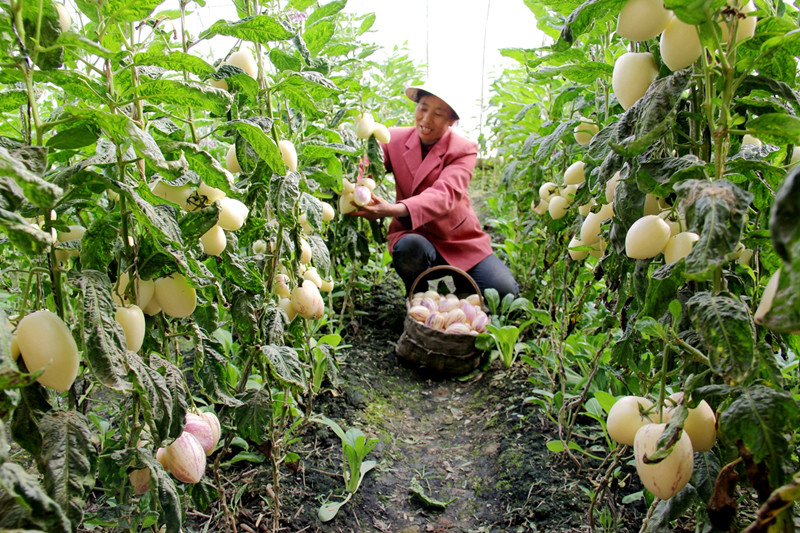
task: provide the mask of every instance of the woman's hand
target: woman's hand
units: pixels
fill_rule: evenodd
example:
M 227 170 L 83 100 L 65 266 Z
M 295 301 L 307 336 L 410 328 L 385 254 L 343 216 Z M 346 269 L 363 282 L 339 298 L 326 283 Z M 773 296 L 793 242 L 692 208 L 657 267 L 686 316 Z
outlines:
M 357 207 L 356 210 L 347 214 L 351 216 L 358 216 L 373 221 L 388 217 L 399 217 L 408 216 L 409 213 L 407 207 L 401 203 L 391 203 L 372 193 L 370 203 L 363 206 Z

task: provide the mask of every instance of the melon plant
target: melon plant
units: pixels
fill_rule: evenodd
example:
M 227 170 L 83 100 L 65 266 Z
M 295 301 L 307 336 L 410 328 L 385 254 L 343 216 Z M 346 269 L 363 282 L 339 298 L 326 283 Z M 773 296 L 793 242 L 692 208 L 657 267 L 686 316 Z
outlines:
M 533 378 L 532 397 L 561 429 L 560 453 L 578 454 L 586 442 L 572 436 L 578 421 L 596 419 L 598 440 L 615 397 L 636 396 L 652 399 L 654 413 L 668 413 L 670 393 L 680 390 L 693 400 L 689 408 L 674 411 L 663 432 L 668 440 L 650 464 L 656 465 L 683 440 L 676 428 L 695 425 L 686 415 L 703 401 L 714 406 L 715 440 L 705 433 L 695 459 L 721 466 L 706 472 L 710 483 L 731 481 L 722 465 L 737 465 L 738 480 L 720 489 L 733 500 L 740 491 L 752 492 L 763 517 L 778 499 L 782 510 L 770 515 L 769 527 L 792 528 L 795 496 L 784 493 L 798 467 L 789 457 L 799 440 L 795 430 L 797 377 L 780 370 L 784 357 L 800 348 L 795 332 L 800 330 L 800 263 L 795 253 L 798 241 L 796 209 L 800 190 L 794 159 L 800 131 L 796 98 L 798 60 L 790 42 L 798 28 L 796 7 L 783 3 L 733 1 L 710 3 L 699 9 L 690 1 L 555 4 L 534 0 L 530 9 L 547 20 L 545 44 L 503 51 L 520 64 L 497 81 L 491 124 L 499 156 L 504 160 L 497 201 L 489 206 L 513 272 L 527 289 L 522 293 L 548 310 L 548 335 L 532 334 L 524 344 Z M 655 474 L 642 469 L 646 483 L 671 475 L 668 491 L 651 484 L 650 531 L 671 529 L 666 516 L 692 515 L 698 528 L 729 530 L 734 522 L 760 527 L 741 511 L 728 519 L 706 512 L 712 493 L 702 490 L 684 491 L 685 498 L 669 498 L 687 482 L 692 450 L 683 443 L 679 467 Z M 585 183 L 577 190 L 574 201 L 582 210 L 569 210 L 560 218 L 540 217 L 525 208 L 510 214 L 502 207 L 511 202 L 543 210 L 565 168 L 577 160 L 584 162 Z M 619 446 L 607 469 L 588 474 L 597 483 L 591 497 L 596 509 L 606 508 L 606 498 L 624 498 L 614 483 L 626 479 L 625 466 L 634 456 Z M 590 115 L 600 127 L 588 145 L 576 144 L 573 134 L 576 122 Z M 629 17 L 649 5 L 667 12 L 664 17 Z M 593 240 L 606 244 L 601 258 L 583 253 Z M 771 472 L 766 479 L 746 472 L 757 464 Z M 598 203 L 611 205 L 611 216 L 599 221 Z M 744 249 L 752 250 L 741 264 L 738 259 Z M 711 428 L 706 408 L 703 427 Z M 554 388 L 547 376 L 559 376 Z
M 381 94 L 399 94 L 403 83 L 420 75 L 401 51 L 390 62 L 395 66 L 375 85 L 366 74 L 384 68 L 357 37 L 367 31 L 375 17 L 345 13 L 343 3 L 293 5 L 238 3 L 227 19 L 200 25 L 190 22 L 200 4 L 159 2 L 7 1 L 0 6 L 4 14 L 0 36 L 0 163 L 3 168 L 0 256 L 11 275 L 3 275 L 4 310 L 14 338 L 2 394 L 18 398 L 6 405 L 1 447 L 26 450 L 26 464 L 40 468 L 34 476 L 10 457 L 4 458 L 5 488 L 25 486 L 0 513 L 0 523 L 18 529 L 65 531 L 96 527 L 107 513 L 130 529 L 185 530 L 187 510 L 199 511 L 225 489 L 215 484 L 226 477 L 214 455 L 238 454 L 229 442 L 275 443 L 264 459 L 265 465 L 281 465 L 296 442 L 290 434 L 305 417 L 297 405 L 315 405 L 311 397 L 338 379 L 328 346 L 338 334 L 319 331 L 322 309 L 339 303 L 340 292 L 317 297 L 310 319 L 291 321 L 293 311 L 270 289 L 280 273 L 295 287 L 307 262 L 328 291 L 341 275 L 329 249 L 344 243 L 365 244 L 366 227 L 333 228 L 337 220 L 330 206 L 367 156 L 378 169 L 378 139 L 358 139 L 340 124 L 350 110 L 382 106 L 389 117 L 411 116 L 405 105 L 371 101 Z M 184 427 L 201 432 L 207 448 L 199 452 Z M 280 499 L 282 469 L 269 472 L 276 499 Z M 264 521 L 277 530 L 282 518 L 278 504 Z M 339 257 L 370 256 L 354 249 Z M 375 133 L 387 141 L 388 128 Z M 200 404 L 205 415 L 191 415 Z

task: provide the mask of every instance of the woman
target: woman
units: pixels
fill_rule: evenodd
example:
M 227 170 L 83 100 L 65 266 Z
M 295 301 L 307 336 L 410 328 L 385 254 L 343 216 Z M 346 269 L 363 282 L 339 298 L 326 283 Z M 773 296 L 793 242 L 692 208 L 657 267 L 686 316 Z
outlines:
M 430 267 L 447 264 L 464 270 L 473 278 L 482 292 L 489 288 L 495 288 L 501 296 L 519 293 L 518 285 L 508 269 L 492 252 L 490 237 L 483 231 L 469 199 L 468 190 L 477 157 L 477 145 L 454 132 L 451 128 L 458 119 L 457 113 L 439 94 L 445 94 L 430 87 L 412 87 L 405 90 L 407 97 L 416 103 L 414 127 L 390 128 L 391 142 L 382 145 L 387 173 L 393 173 L 396 185 L 396 203 L 390 203 L 374 195 L 372 203 L 357 209 L 351 214 L 373 220 L 392 216 L 388 237 L 394 267 L 404 283 L 408 294 L 415 279 Z

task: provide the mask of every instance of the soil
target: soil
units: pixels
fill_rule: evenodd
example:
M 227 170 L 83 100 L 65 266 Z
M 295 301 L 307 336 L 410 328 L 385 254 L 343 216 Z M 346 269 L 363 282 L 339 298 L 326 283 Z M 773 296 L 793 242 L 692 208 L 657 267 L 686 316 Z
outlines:
M 341 441 L 328 426 L 312 423 L 304 426 L 290 450 L 300 456 L 299 465 L 292 470 L 283 467 L 280 493 L 282 504 L 281 531 L 306 532 L 386 532 L 397 533 L 450 532 L 589 532 L 589 492 L 592 488 L 595 465 L 582 455 L 577 462 L 547 449 L 546 443 L 557 438 L 557 430 L 535 405 L 525 401 L 533 386 L 528 379 L 529 365 L 519 362 L 507 370 L 498 360 L 466 379 L 440 376 L 401 363 L 394 353 L 395 344 L 402 331 L 405 308 L 398 280 L 391 279 L 372 293 L 361 322 L 351 324 L 346 335 L 352 346 L 337 353 L 341 382 L 315 398 L 314 411 L 338 422 L 344 430 L 355 427 L 380 441 L 365 459 L 377 461 L 377 466 L 366 474 L 359 489 L 331 521 L 321 522 L 316 513 L 324 502 L 345 499 Z M 239 494 L 225 495 L 234 512 L 238 531 L 272 531 L 271 478 L 263 468 L 255 471 Z M 607 529 L 620 532 L 638 531 L 645 510 L 642 501 L 621 505 L 622 494 L 613 494 L 605 509 L 614 525 Z M 188 519 L 193 530 L 225 530 L 218 508 Z

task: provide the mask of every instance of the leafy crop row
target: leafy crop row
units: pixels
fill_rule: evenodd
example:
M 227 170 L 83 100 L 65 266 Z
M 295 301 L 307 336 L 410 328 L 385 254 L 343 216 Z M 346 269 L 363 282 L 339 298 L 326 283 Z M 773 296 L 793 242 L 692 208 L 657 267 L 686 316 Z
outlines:
M 194 2 L 181 0 L 176 11 L 158 11 L 161 0 L 77 0 L 66 10 L 52 1 L 3 0 L 0 4 L 0 166 L 0 217 L 4 324 L 0 346 L 2 421 L 0 435 L 0 527 L 65 531 L 84 525 L 181 530 L 187 507 L 202 509 L 221 498 L 226 521 L 232 520 L 220 471 L 241 460 L 267 464 L 272 472 L 271 516 L 276 529 L 281 519 L 281 474 L 297 457 L 290 449 L 299 424 L 310 422 L 316 394 L 339 375 L 335 355 L 354 305 L 378 274 L 363 268 L 370 256 L 371 228 L 358 221 L 328 223 L 323 203 L 334 205 L 344 176 L 355 176 L 358 162 L 369 153 L 375 178 L 381 178 L 378 142 L 357 140 L 351 119 L 369 110 L 390 124 L 409 112 L 404 101 L 375 96 L 400 93 L 401 83 L 416 79 L 417 71 L 400 51 L 378 63 L 370 57 L 377 49 L 358 40 L 374 23 L 374 14 L 355 18 L 343 12 L 346 1 L 235 2 L 239 21 L 219 20 L 194 36 L 185 23 Z M 16 338 L 17 325 L 33 311 L 48 309 L 73 335 L 80 358 L 77 379 L 66 384 L 63 394 L 41 384 L 42 368 L 30 373 L 32 345 Z M 168 449 L 166 461 L 158 450 L 179 439 L 192 411 L 215 413 L 222 423 L 220 441 L 203 477 L 202 455 L 186 463 L 192 441 Z M 312 320 L 294 316 L 298 310 L 281 302 L 282 291 L 299 287 L 306 278 L 328 282 L 324 309 Z M 194 51 L 201 42 L 235 43 L 209 59 Z M 143 319 L 115 320 L 117 306 L 124 305 Z M 29 460 L 39 475 L 21 467 Z M 43 328 L 34 343 L 49 338 Z
M 513 269 L 537 307 L 549 310 L 544 329 L 529 328 L 518 350 L 534 370 L 531 400 L 544 407 L 559 428 L 561 438 L 551 449 L 573 454 L 583 452 L 599 460 L 591 492 L 593 520 L 613 530 L 619 517 L 601 503 L 615 480 L 625 483 L 632 450 L 605 438 L 603 445 L 591 445 L 575 436 L 575 424 L 588 415 L 603 432 L 606 414 L 619 396 L 651 397 L 660 411 L 668 394 L 682 390 L 686 399 L 681 416 L 673 417 L 659 442 L 663 453 L 669 452 L 679 438 L 687 409 L 706 399 L 716 412 L 719 439 L 712 450 L 695 454 L 694 474 L 686 487 L 672 499 L 654 502 L 642 531 L 664 531 L 669 522 L 689 512 L 703 528 L 793 531 L 791 502 L 796 499 L 798 392 L 797 368 L 800 276 L 797 224 L 798 186 L 795 151 L 800 138 L 798 85 L 797 10 L 785 3 L 668 0 L 662 4 L 698 36 L 701 49 L 687 68 L 673 71 L 664 63 L 665 43 L 654 34 L 635 42 L 621 37 L 616 20 L 627 1 L 550 2 L 526 1 L 553 44 L 542 48 L 504 50 L 519 63 L 494 82 L 492 128 L 504 165 L 499 184 L 519 209 L 510 213 L 503 197 L 490 200 L 494 224 Z M 630 229 L 645 215 L 654 215 L 678 230 L 697 235 L 688 255 L 671 256 L 657 251 L 645 256 L 630 253 Z M 621 105 L 614 85 L 619 58 L 630 53 L 647 54 L 655 69 L 643 95 Z M 593 242 L 581 242 L 586 220 L 607 206 Z M 760 507 L 752 523 L 740 515 L 740 498 L 753 496 Z M 578 160 L 586 181 L 569 190 L 567 171 Z M 756 312 L 765 297 L 765 285 L 780 270 L 773 300 Z M 554 213 L 550 194 L 567 199 Z M 754 27 L 752 34 L 734 29 Z

